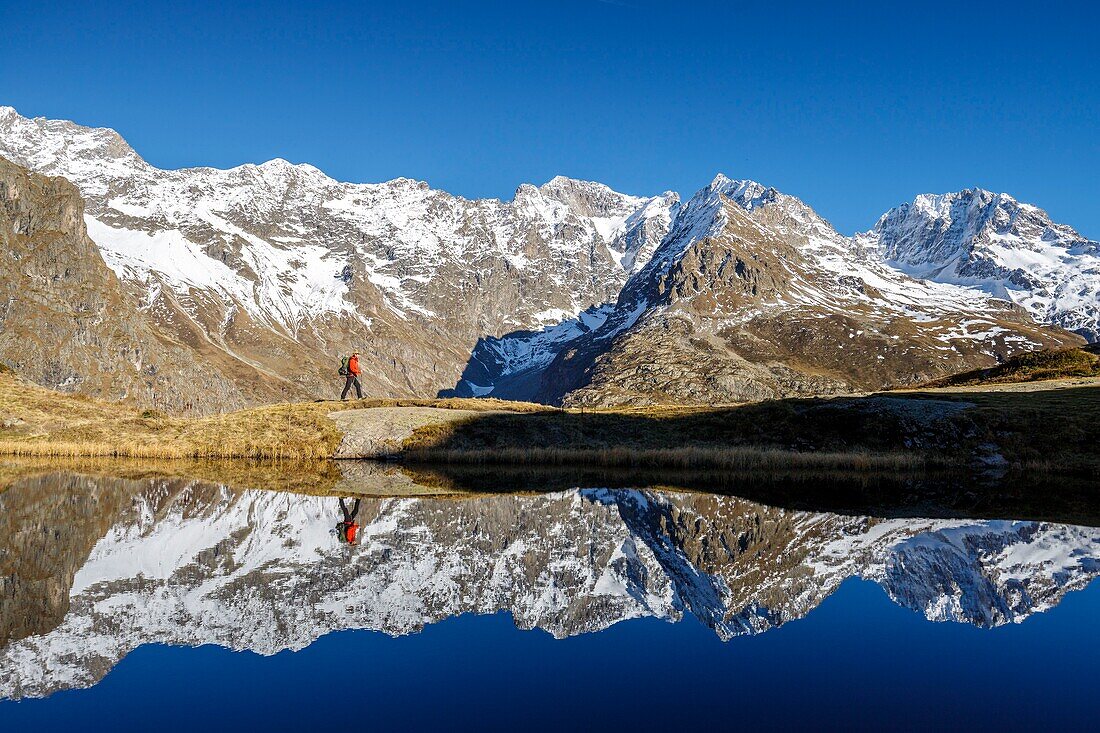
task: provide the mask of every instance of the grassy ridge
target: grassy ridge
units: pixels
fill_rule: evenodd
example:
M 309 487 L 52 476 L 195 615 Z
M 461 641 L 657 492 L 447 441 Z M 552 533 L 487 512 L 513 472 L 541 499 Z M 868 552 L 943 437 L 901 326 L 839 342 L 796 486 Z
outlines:
M 1100 345 L 1093 344 L 1082 348 L 1052 349 L 1025 353 L 1014 357 L 995 367 L 965 372 L 932 382 L 927 386 L 936 387 L 989 385 L 1063 379 L 1100 377 Z

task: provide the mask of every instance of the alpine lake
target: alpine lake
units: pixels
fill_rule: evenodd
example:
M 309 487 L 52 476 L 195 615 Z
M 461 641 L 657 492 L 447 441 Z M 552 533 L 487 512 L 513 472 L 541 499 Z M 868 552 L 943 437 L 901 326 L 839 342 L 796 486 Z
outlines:
M 173 731 L 366 729 L 389 730 L 674 730 L 750 728 L 772 730 L 1083 730 L 1096 725 L 1100 645 L 1100 505 L 1094 482 L 1022 485 L 997 476 L 679 475 L 556 469 L 493 470 L 443 466 L 414 469 L 355 461 L 303 466 L 3 459 L 0 463 L 0 730 Z M 346 509 L 358 526 L 355 544 L 342 541 L 337 529 Z

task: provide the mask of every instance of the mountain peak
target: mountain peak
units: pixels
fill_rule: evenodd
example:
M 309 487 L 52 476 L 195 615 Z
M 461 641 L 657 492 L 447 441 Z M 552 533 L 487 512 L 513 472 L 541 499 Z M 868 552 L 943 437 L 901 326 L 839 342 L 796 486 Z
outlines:
M 599 182 L 582 179 L 574 178 L 562 175 L 556 175 L 545 183 L 539 186 L 540 190 L 551 190 L 570 187 L 577 188 L 594 188 L 608 190 L 612 190 L 607 186 Z
M 528 184 L 517 189 L 517 198 L 522 192 L 526 198 L 536 194 L 543 199 L 564 205 L 575 214 L 583 217 L 612 218 L 628 216 L 644 205 L 647 199 L 617 192 L 606 185 L 598 182 L 576 179 L 558 175 L 542 185 L 535 187 Z
M 615 191 L 604 184 L 598 182 L 572 178 L 558 175 L 536 188 L 545 196 L 557 200 L 572 197 L 595 197 L 611 195 L 621 197 L 626 196 Z
M 83 126 L 67 120 L 53 120 L 40 117 L 29 120 L 11 107 L 2 107 L 0 111 L 0 154 L 23 166 L 48 175 L 62 175 L 78 185 L 82 190 L 105 191 L 104 179 L 125 177 L 150 167 L 122 137 L 118 132 L 110 128 Z
M 705 199 L 720 195 L 733 200 L 742 208 L 750 211 L 760 206 L 774 201 L 781 194 L 774 188 L 765 186 L 759 182 L 749 179 L 731 179 L 722 173 L 718 173 L 708 186 L 695 195 Z
M 985 231 L 1001 236 L 1022 226 L 1026 228 L 1043 227 L 1071 234 L 1069 238 L 1084 241 L 1082 237 L 1068 227 L 1054 223 L 1043 209 L 1020 201 L 1008 193 L 999 193 L 977 187 L 939 194 L 926 193 L 917 195 L 912 202 L 904 203 L 888 211 L 878 220 L 873 231 L 892 227 L 900 220 L 921 221 L 926 225 L 952 231 L 955 239 L 973 241 Z
M 280 157 L 277 157 L 259 164 L 259 168 L 267 168 L 279 170 L 283 170 L 297 167 L 285 159 Z
M 320 183 L 335 183 L 335 181 L 317 167 L 307 163 L 293 163 L 281 157 L 277 157 L 258 164 L 254 167 L 265 175 L 272 175 L 282 178 L 286 177 L 314 179 Z M 428 187 L 426 183 L 418 181 L 412 181 L 416 186 L 426 188 Z M 411 183 L 408 179 L 396 179 L 403 184 Z
M 949 212 L 952 208 L 960 204 L 969 207 L 985 208 L 992 206 L 1006 206 L 1013 207 L 1019 205 L 1016 199 L 1007 193 L 998 193 L 978 187 L 973 187 L 954 192 L 938 194 L 925 193 L 917 195 L 910 206 L 919 210 L 935 213 L 941 215 Z
M 1100 243 L 1088 240 L 1070 227 L 1053 222 L 1043 209 L 1021 202 L 1006 193 L 998 193 L 975 187 L 955 192 L 940 194 L 923 194 L 886 212 L 870 231 L 855 236 L 857 241 L 879 252 L 887 261 L 914 277 L 981 289 L 989 294 L 1024 306 L 1042 322 L 1054 323 L 1094 341 L 1100 336 Z

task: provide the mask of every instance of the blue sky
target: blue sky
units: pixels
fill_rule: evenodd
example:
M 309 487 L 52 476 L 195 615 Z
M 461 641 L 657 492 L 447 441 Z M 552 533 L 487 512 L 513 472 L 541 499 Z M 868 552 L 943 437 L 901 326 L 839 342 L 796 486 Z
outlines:
M 101 3 L 3 3 L 0 100 L 23 113 L 114 127 L 149 161 L 161 167 L 228 166 L 278 157 L 312 163 L 338 179 L 370 182 L 406 175 L 461 195 L 509 198 L 521 182 L 542 182 L 557 174 L 599 180 L 627 193 L 694 192 L 718 173 L 755 179 L 803 198 L 845 233 L 869 227 L 883 211 L 922 192 L 941 192 L 975 185 L 1012 193 L 1095 238 L 1100 238 L 1100 53 L 1095 39 L 1100 15 L 1090 4 L 887 3 L 676 3 L 641 0 L 563 0 L 559 2 L 409 2 L 395 3 Z

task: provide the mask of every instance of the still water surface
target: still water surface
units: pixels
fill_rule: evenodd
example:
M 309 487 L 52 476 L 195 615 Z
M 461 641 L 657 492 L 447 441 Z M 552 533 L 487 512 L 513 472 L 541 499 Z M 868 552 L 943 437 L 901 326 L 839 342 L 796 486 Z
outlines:
M 575 489 L 548 493 L 363 499 L 359 507 L 360 543 L 350 548 L 334 536 L 341 513 L 337 497 L 236 489 L 181 479 L 127 480 L 54 472 L 14 480 L 0 496 L 0 730 L 310 730 L 325 726 L 380 729 L 549 730 L 565 729 L 656 730 L 688 726 L 851 729 L 962 727 L 973 729 L 1085 728 L 1093 723 L 1100 639 L 1100 528 L 1052 522 L 954 518 L 892 518 L 782 509 L 731 496 L 651 489 Z

